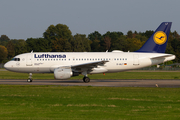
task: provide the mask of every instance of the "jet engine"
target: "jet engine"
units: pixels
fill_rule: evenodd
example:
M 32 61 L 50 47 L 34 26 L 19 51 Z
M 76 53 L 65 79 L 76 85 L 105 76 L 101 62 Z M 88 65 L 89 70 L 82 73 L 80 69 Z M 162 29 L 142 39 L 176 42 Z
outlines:
M 73 73 L 70 67 L 66 68 L 65 68 L 59 67 L 61 68 L 56 68 L 54 71 L 54 78 L 57 79 L 69 79 L 72 75 L 73 77 Z

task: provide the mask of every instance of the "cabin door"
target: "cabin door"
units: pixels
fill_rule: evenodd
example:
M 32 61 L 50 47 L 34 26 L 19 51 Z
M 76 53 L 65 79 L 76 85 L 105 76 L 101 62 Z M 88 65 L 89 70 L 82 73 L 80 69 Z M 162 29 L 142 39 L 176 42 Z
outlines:
M 26 66 L 32 66 L 32 54 L 28 54 L 27 57 L 26 62 Z

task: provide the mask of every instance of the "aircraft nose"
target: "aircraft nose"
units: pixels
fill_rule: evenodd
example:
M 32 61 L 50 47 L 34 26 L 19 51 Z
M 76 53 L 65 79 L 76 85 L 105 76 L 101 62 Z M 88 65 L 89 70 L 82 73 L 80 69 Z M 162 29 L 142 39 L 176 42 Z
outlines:
M 8 70 L 10 67 L 9 63 L 7 63 L 9 62 L 5 63 L 4 68 Z

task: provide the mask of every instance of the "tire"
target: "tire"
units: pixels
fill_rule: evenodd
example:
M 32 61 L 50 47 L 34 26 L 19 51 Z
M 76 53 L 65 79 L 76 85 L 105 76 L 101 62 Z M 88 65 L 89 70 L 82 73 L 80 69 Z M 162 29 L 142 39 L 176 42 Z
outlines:
M 90 82 L 90 78 L 88 77 L 84 77 L 83 80 L 85 83 L 89 83 Z
M 31 83 L 29 82 L 32 82 L 32 79 L 28 78 L 27 81 L 27 82 Z

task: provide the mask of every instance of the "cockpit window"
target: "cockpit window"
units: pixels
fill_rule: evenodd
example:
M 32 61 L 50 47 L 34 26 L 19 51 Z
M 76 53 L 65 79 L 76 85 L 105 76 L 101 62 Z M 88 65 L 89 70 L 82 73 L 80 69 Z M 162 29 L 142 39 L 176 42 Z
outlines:
M 12 61 L 20 61 L 20 58 L 13 58 Z

